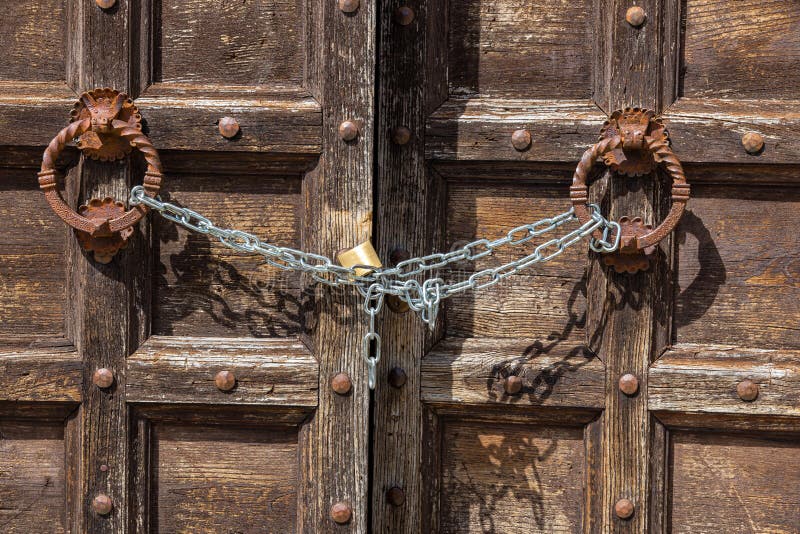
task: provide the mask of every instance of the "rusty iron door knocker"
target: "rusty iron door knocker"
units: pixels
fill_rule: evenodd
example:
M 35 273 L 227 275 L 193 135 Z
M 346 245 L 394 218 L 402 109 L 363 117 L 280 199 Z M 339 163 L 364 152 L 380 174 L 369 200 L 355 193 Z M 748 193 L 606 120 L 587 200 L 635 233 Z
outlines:
M 570 196 L 576 215 L 583 224 L 591 219 L 591 212 L 588 203 L 588 190 L 587 177 L 598 158 L 602 158 L 605 164 L 617 173 L 629 176 L 638 176 L 654 172 L 658 163 L 662 163 L 672 180 L 672 206 L 666 218 L 655 228 L 638 217 L 621 217 L 619 221 L 621 236 L 619 250 L 605 256 L 604 261 L 618 272 L 634 273 L 648 268 L 656 244 L 672 232 L 682 215 L 690 195 L 690 186 L 686 181 L 682 165 L 670 148 L 667 131 L 653 111 L 637 108 L 627 108 L 614 112 L 604 124 L 599 141 L 584 153 L 574 173 Z M 595 237 L 602 238 L 598 230 Z
M 126 94 L 109 88 L 102 88 L 83 93 L 71 112 L 71 122 L 54 137 L 44 152 L 41 170 L 38 174 L 39 185 L 53 211 L 65 222 L 74 229 L 84 249 L 93 252 L 96 260 L 101 263 L 108 263 L 119 250 L 125 247 L 135 224 L 149 211 L 145 205 L 139 204 L 126 211 L 124 203 L 109 197 L 91 199 L 75 211 L 67 205 L 58 190 L 58 179 L 61 174 L 55 167 L 56 161 L 68 142 L 77 139 L 77 146 L 85 156 L 102 161 L 115 161 L 125 158 L 135 147 L 142 153 L 147 163 L 143 186 L 148 196 L 155 197 L 160 188 L 162 177 L 162 166 L 157 152 L 147 137 L 142 133 L 141 116 L 133 102 Z

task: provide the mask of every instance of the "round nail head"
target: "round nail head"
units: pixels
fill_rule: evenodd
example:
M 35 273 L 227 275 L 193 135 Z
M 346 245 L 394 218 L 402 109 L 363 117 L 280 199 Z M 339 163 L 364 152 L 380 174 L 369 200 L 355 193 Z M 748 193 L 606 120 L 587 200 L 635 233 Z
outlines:
M 234 137 L 239 133 L 240 129 L 238 122 L 235 118 L 229 117 L 224 117 L 219 120 L 218 125 L 219 131 L 221 135 L 227 139 L 230 139 Z
M 628 519 L 632 517 L 634 513 L 634 504 L 628 499 L 622 499 L 618 500 L 615 504 L 615 513 L 619 519 Z
M 111 387 L 114 381 L 114 376 L 111 370 L 105 368 L 101 368 L 96 370 L 93 374 L 92 380 L 94 385 L 99 388 L 103 389 Z
M 759 394 L 759 389 L 758 384 L 753 381 L 749 379 L 745 379 L 738 384 L 736 390 L 738 395 L 742 401 L 749 402 L 755 401 Z
M 744 134 L 741 141 L 744 148 L 747 153 L 752 154 L 757 154 L 763 149 L 764 145 L 764 139 L 762 135 L 756 132 L 749 132 Z
M 236 383 L 236 379 L 234 373 L 224 370 L 217 373 L 215 377 L 215 385 L 219 390 L 224 392 L 231 391 L 234 387 Z
M 331 383 L 331 387 L 336 394 L 340 395 L 347 395 L 351 391 L 352 387 L 352 382 L 348 374 L 342 372 L 337 374 L 332 378 Z
M 407 6 L 403 6 L 398 8 L 395 12 L 395 21 L 401 25 L 406 26 L 412 23 L 415 17 L 413 9 Z
M 524 151 L 530 147 L 532 138 L 530 132 L 526 129 L 520 129 L 513 132 L 511 139 L 513 147 L 518 151 Z
M 348 142 L 354 140 L 358 135 L 359 131 L 358 127 L 354 122 L 350 121 L 345 121 L 340 124 L 338 129 L 339 135 L 342 140 Z
M 636 394 L 639 387 L 639 383 L 638 378 L 634 375 L 629 373 L 621 376 L 619 380 L 619 388 L 625 395 L 632 396 Z
M 94 0 L 96 1 L 96 5 L 102 9 L 108 9 L 112 7 L 116 4 L 116 0 Z
M 331 507 L 330 514 L 332 519 L 338 524 L 344 524 L 348 522 L 351 518 L 352 514 L 352 510 L 349 504 L 341 502 L 338 502 Z
M 645 12 L 643 8 L 639 6 L 633 6 L 628 9 L 626 13 L 626 20 L 630 25 L 634 27 L 638 27 L 642 25 L 645 21 L 646 16 Z
M 512 375 L 505 378 L 504 383 L 504 388 L 505 392 L 509 395 L 516 395 L 521 391 L 522 387 L 522 379 L 518 376 Z
M 360 0 L 339 0 L 338 5 L 340 10 L 345 13 L 353 13 L 359 8 L 360 4 Z
M 387 491 L 386 498 L 388 503 L 394 506 L 402 506 L 405 502 L 405 494 L 403 490 L 398 487 L 392 487 Z
M 112 511 L 113 505 L 111 498 L 105 494 L 98 494 L 93 500 L 92 505 L 93 509 L 97 514 L 102 515 L 107 515 Z
M 404 126 L 395 127 L 392 133 L 392 138 L 393 142 L 397 145 L 406 145 L 410 141 L 412 134 L 411 130 Z
M 407 376 L 404 370 L 400 367 L 396 367 L 391 369 L 389 373 L 388 381 L 391 386 L 395 388 L 400 388 L 404 386 L 407 381 Z

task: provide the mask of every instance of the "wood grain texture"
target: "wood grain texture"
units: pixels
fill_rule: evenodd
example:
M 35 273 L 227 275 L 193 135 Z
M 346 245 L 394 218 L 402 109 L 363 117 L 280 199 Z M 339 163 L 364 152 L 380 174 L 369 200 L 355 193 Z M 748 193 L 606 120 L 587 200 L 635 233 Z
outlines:
M 76 99 L 74 92 L 63 82 L 21 82 L 0 80 L 0 144 L 8 146 L 30 146 L 37 147 L 38 162 L 33 165 L 34 172 L 41 162 L 41 149 L 69 122 L 69 110 Z M 9 158 L 4 164 L 12 165 L 16 163 L 16 158 Z
M 750 414 L 763 416 L 800 417 L 800 351 L 757 349 L 743 349 L 730 346 L 714 346 L 682 344 L 669 350 L 651 367 L 649 375 L 649 409 L 656 411 L 668 411 L 700 413 Z M 743 379 L 750 379 L 758 385 L 758 398 L 751 402 L 743 402 L 737 394 L 736 387 Z
M 32 169 L 5 169 L 0 172 L 0 218 L 5 221 L 4 230 L 0 236 L 0 335 L 35 335 L 40 336 L 64 334 L 64 326 L 65 270 L 59 266 L 64 252 L 65 227 L 61 221 L 49 208 L 37 186 Z
M 155 80 L 163 82 L 185 82 L 206 84 L 259 86 L 272 83 L 297 84 L 302 81 L 306 41 L 304 31 L 305 0 L 273 0 L 254 2 L 219 2 L 212 0 L 185 0 L 178 2 L 167 0 L 155 0 Z
M 466 2 L 450 2 L 448 65 L 450 94 L 462 96 L 497 96 L 523 98 L 589 98 L 591 89 L 592 61 L 590 33 L 591 2 L 585 1 L 570 2 L 565 1 L 555 2 L 520 0 L 471 0 Z
M 375 75 L 377 5 L 363 1 L 355 15 L 345 16 L 335 2 L 320 2 L 312 9 L 306 22 L 311 53 L 308 59 L 307 80 L 309 90 L 323 108 L 322 150 L 318 164 L 303 180 L 304 217 L 301 249 L 333 256 L 338 250 L 355 246 L 372 237 L 373 203 L 374 140 L 376 136 L 374 91 Z M 334 291 L 324 288 L 315 300 L 313 308 L 315 323 L 309 330 L 308 341 L 320 363 L 319 384 L 319 407 L 301 436 L 301 471 L 304 475 L 297 531 L 328 532 L 336 528 L 330 517 L 330 507 L 337 502 L 348 502 L 353 512 L 346 530 L 363 534 L 368 531 L 369 469 L 369 400 L 366 369 L 360 352 L 365 325 L 360 307 L 363 303 L 354 291 Z M 347 372 L 355 385 L 349 397 L 338 396 L 328 385 L 331 378 L 339 372 Z M 359 125 L 359 137 L 344 143 L 338 134 L 338 124 L 350 119 Z
M 800 78 L 796 66 L 800 60 L 800 7 L 796 3 L 777 0 L 746 0 L 733 3 L 717 0 L 688 0 L 686 4 L 682 90 L 685 96 L 725 98 L 796 98 L 800 89 Z
M 0 6 L 0 19 L 3 23 L 3 53 L 0 59 L 0 80 L 27 81 L 63 81 L 65 77 L 65 63 L 64 54 L 66 34 L 65 2 L 61 0 L 47 0 L 39 2 L 18 3 L 14 2 L 3 2 Z
M 503 340 L 480 337 L 473 339 L 448 339 L 437 344 L 426 356 L 421 365 L 422 381 L 421 398 L 426 404 L 459 406 L 493 404 L 587 408 L 603 408 L 604 387 L 605 375 L 603 363 L 581 345 L 567 343 L 552 351 L 541 351 L 534 345 L 522 343 L 518 340 Z M 508 396 L 503 389 L 504 378 L 512 375 L 521 377 L 523 385 L 519 395 Z
M 323 122 L 319 104 L 305 90 L 297 89 L 274 92 L 238 90 L 230 92 L 209 84 L 196 89 L 190 84 L 158 84 L 149 88 L 135 103 L 147 118 L 147 133 L 154 145 L 163 150 L 195 150 L 229 152 L 267 152 L 283 154 L 318 154 L 321 149 L 320 130 Z M 219 135 L 217 123 L 224 116 L 234 117 L 240 125 L 240 133 L 230 140 Z
M 527 340 L 541 352 L 549 350 L 561 341 L 582 339 L 585 320 L 585 250 L 578 245 L 546 264 L 536 265 L 492 287 L 479 291 L 467 291 L 448 300 L 445 305 L 447 310 L 446 328 L 449 335 L 501 337 Z M 460 181 L 448 184 L 446 242 L 447 250 L 454 250 L 479 238 L 496 239 L 505 236 L 512 228 L 569 210 L 564 198 L 565 186 L 548 186 L 505 181 L 487 182 Z M 564 234 L 578 226 L 574 222 L 521 246 L 504 247 L 491 255 L 473 262 L 459 262 L 449 269 L 442 269 L 441 276 L 450 283 L 466 279 L 475 272 L 507 263 L 531 254 L 535 247 L 553 237 Z
M 25 534 L 31 532 L 46 532 L 56 534 L 68 532 L 65 507 L 66 495 L 64 424 L 26 421 L 2 420 L 0 424 L 0 504 L 0 531 L 10 534 Z
M 682 162 L 694 162 L 753 165 L 797 164 L 800 159 L 800 142 L 796 134 L 800 123 L 799 100 L 780 100 L 765 92 L 762 99 L 743 100 L 739 99 L 681 98 L 664 113 L 664 121 L 668 128 L 675 152 Z M 742 147 L 742 136 L 749 132 L 756 132 L 764 136 L 765 148 L 757 154 L 749 154 Z
M 179 403 L 195 403 L 200 401 L 217 404 L 237 404 L 302 406 L 312 408 L 317 406 L 318 364 L 302 343 L 285 340 L 245 340 L 221 338 L 184 338 L 153 336 L 127 360 L 128 385 L 127 397 L 130 402 Z M 219 391 L 214 382 L 215 374 L 222 370 L 232 371 L 236 378 L 236 387 L 230 392 Z
M 241 428 L 226 426 L 187 426 L 155 424 L 152 431 L 152 448 L 151 527 L 153 532 L 198 533 L 241 532 L 295 532 L 297 515 L 298 457 L 297 430 L 289 428 Z
M 83 251 L 75 239 L 69 239 L 66 254 L 67 280 L 67 300 L 70 304 L 67 320 L 67 333 L 84 361 L 82 401 L 75 438 L 70 440 L 70 453 L 78 465 L 73 469 L 75 494 L 72 501 L 76 508 L 74 531 L 100 534 L 125 532 L 128 528 L 129 450 L 129 414 L 125 399 L 125 359 L 149 334 L 150 314 L 150 263 L 142 259 L 149 256 L 149 223 L 141 221 L 124 252 L 107 265 L 100 265 Z M 69 2 L 67 16 L 71 29 L 67 69 L 69 82 L 78 92 L 96 87 L 112 87 L 124 92 L 131 89 L 130 67 L 131 39 L 128 22 L 133 4 L 127 0 L 118 0 L 114 9 L 106 12 L 90 2 Z M 124 200 L 129 194 L 132 171 L 131 163 L 115 166 L 84 159 L 70 174 L 66 186 L 68 203 L 74 207 L 89 198 L 110 196 Z M 102 366 L 114 372 L 115 384 L 111 389 L 101 390 L 92 384 L 92 373 Z M 100 492 L 112 498 L 113 508 L 109 515 L 103 517 L 92 511 L 91 502 Z M 100 470 L 99 465 L 107 465 L 107 471 Z
M 497 532 L 517 533 L 540 532 L 578 532 L 581 527 L 584 478 L 586 474 L 583 433 L 581 428 L 497 424 L 490 427 L 465 421 L 448 420 L 442 425 L 441 502 L 439 533 Z
M 751 187 L 702 186 L 693 188 L 693 199 L 677 230 L 678 250 L 678 291 L 676 299 L 675 326 L 676 338 L 679 343 L 720 343 L 762 348 L 800 348 L 800 326 L 794 318 L 800 316 L 800 262 L 797 258 L 797 237 L 791 213 L 796 213 L 800 204 L 800 193 L 793 187 Z
M 424 155 L 426 110 L 434 99 L 444 99 L 447 92 L 446 79 L 447 2 L 424 2 L 414 5 L 416 23 L 400 28 L 393 20 L 395 10 L 407 3 L 399 0 L 383 3 L 380 11 L 376 146 L 376 164 L 380 172 L 376 185 L 378 220 L 376 230 L 377 249 L 381 258 L 389 259 L 394 248 L 405 249 L 414 256 L 441 249 L 443 242 L 446 185 L 442 176 L 427 166 Z M 422 460 L 422 404 L 420 400 L 420 364 L 433 338 L 440 336 L 441 328 L 432 336 L 414 313 L 398 314 L 385 309 L 379 326 L 382 339 L 382 356 L 378 368 L 378 383 L 373 399 L 371 527 L 373 532 L 410 533 L 424 531 L 424 499 L 420 468 Z M 402 388 L 391 387 L 387 380 L 390 370 L 396 367 L 403 369 L 408 379 Z M 401 507 L 387 503 L 387 491 L 393 487 L 401 487 L 407 497 Z M 411 138 L 406 145 L 396 145 L 392 139 L 392 130 L 402 125 L 411 131 Z M 438 26 L 436 35 L 430 33 L 433 26 Z
M 599 127 L 606 118 L 602 111 L 588 100 L 550 100 L 488 99 L 481 98 L 467 100 L 449 99 L 427 119 L 425 152 L 426 158 L 446 160 L 539 161 L 577 161 L 585 150 L 596 141 Z M 532 141 L 529 149 L 522 151 L 515 150 L 511 143 L 511 134 L 518 129 L 528 129 L 531 133 Z
M 671 504 L 670 531 L 677 533 L 758 532 L 790 533 L 796 531 L 800 521 L 800 468 L 797 436 L 768 436 L 690 432 L 675 432 L 671 438 Z
M 181 336 L 268 337 L 297 335 L 311 317 L 310 295 L 303 293 L 299 275 L 267 265 L 262 257 L 234 252 L 213 238 L 184 230 L 165 220 L 158 220 L 155 224 L 158 241 L 158 256 L 153 329 L 156 334 Z M 251 175 L 221 176 L 197 174 L 174 176 L 169 182 L 169 193 L 162 197 L 202 213 L 220 226 L 249 232 L 270 243 L 298 248 L 301 234 L 301 184 L 299 178 Z
M 668 342 L 671 311 L 671 237 L 661 243 L 654 266 L 647 272 L 634 275 L 618 274 L 601 266 L 601 259 L 593 255 L 589 270 L 587 285 L 588 308 L 587 321 L 588 345 L 606 363 L 606 391 L 602 438 L 602 482 L 600 490 L 601 532 L 639 533 L 655 527 L 650 520 L 650 449 L 665 439 L 664 431 L 655 434 L 647 408 L 647 367 Z M 630 2 L 597 3 L 595 102 L 607 112 L 630 106 L 644 107 L 659 112 L 677 97 L 677 88 L 669 73 L 675 66 L 676 47 L 667 45 L 661 40 L 678 26 L 676 4 L 648 0 L 636 3 L 646 14 L 646 23 L 639 27 L 630 26 L 624 18 Z M 668 189 L 661 180 L 652 176 L 629 180 L 610 176 L 594 184 L 590 199 L 600 203 L 606 216 L 615 219 L 625 215 L 656 223 L 664 217 L 669 206 Z M 629 398 L 619 391 L 618 380 L 625 373 L 635 374 L 639 380 L 639 393 Z M 614 513 L 614 504 L 623 497 L 633 502 L 636 511 L 629 520 L 620 520 Z
M 0 400 L 18 402 L 54 402 L 80 403 L 83 377 L 82 362 L 73 346 L 66 347 L 13 349 L 0 348 Z

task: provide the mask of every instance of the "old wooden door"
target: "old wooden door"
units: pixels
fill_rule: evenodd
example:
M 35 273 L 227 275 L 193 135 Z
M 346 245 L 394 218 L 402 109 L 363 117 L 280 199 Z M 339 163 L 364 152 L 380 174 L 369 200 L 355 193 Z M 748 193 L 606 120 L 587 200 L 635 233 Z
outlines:
M 139 224 L 127 248 L 105 266 L 81 249 L 74 233 L 48 208 L 35 177 L 45 145 L 69 122 L 71 108 L 81 92 L 105 86 L 130 93 L 143 117 L 145 131 L 161 154 L 165 171 L 162 197 L 205 213 L 219 224 L 256 233 L 275 243 L 331 254 L 369 238 L 371 217 L 375 8 L 366 2 L 356 13 L 346 13 L 334 2 L 296 0 L 232 1 L 208 0 L 50 0 L 0 3 L 3 51 L 0 61 L 0 391 L 0 533 L 107 532 L 324 532 L 336 527 L 330 515 L 333 505 L 352 531 L 366 532 L 368 483 L 366 371 L 358 351 L 363 330 L 357 299 L 349 292 L 315 294 L 308 282 L 153 217 Z M 65 152 L 59 166 L 70 169 L 63 188 L 73 207 L 93 197 L 127 199 L 131 185 L 143 181 L 138 158 L 119 164 L 82 159 L 74 148 Z M 326 384 L 339 371 L 352 376 L 353 393 L 337 396 Z M 220 370 L 234 373 L 236 388 L 224 393 L 214 384 Z M 223 116 L 237 120 L 239 131 L 231 139 L 222 136 L 217 125 Z M 361 131 L 347 143 L 339 137 L 338 124 L 351 120 Z M 102 389 L 92 382 L 97 369 L 108 369 L 114 385 Z
M 564 211 L 569 205 L 569 181 L 582 152 L 595 142 L 607 114 L 626 106 L 641 106 L 662 113 L 676 154 L 684 163 L 693 194 L 677 233 L 660 244 L 654 265 L 647 273 L 618 274 L 584 246 L 572 249 L 548 264 L 486 290 L 447 301 L 438 330 L 431 336 L 413 313 L 384 315 L 382 376 L 406 376 L 403 387 L 378 387 L 374 411 L 373 524 L 375 532 L 509 533 L 546 532 L 800 532 L 800 395 L 800 239 L 796 228 L 800 212 L 800 145 L 794 132 L 800 120 L 800 5 L 797 1 L 671 0 L 600 1 L 478 0 L 423 2 L 398 0 L 382 3 L 378 66 L 377 239 L 383 258 L 396 248 L 416 255 L 461 245 L 476 238 L 498 239 L 515 226 Z M 610 217 L 637 216 L 658 224 L 669 205 L 669 184 L 650 176 L 626 178 L 604 174 L 600 165 L 590 193 Z M 455 280 L 531 251 L 523 246 L 440 274 Z M 635 394 L 623 394 L 618 381 L 628 373 L 639 383 Z M 509 396 L 504 387 L 510 375 L 521 378 L 521 392 Z
M 799 330 L 798 165 L 800 6 L 794 1 L 675 0 L 623 2 L 514 0 L 366 1 L 51 0 L 0 4 L 4 49 L 0 67 L 0 532 L 800 532 Z M 80 92 L 108 86 L 131 94 L 165 166 L 162 197 L 273 242 L 331 255 L 371 237 L 385 260 L 446 250 L 568 209 L 571 172 L 611 111 L 630 105 L 661 112 L 694 189 L 678 232 L 661 243 L 649 272 L 619 275 L 584 245 L 503 284 L 449 300 L 432 335 L 413 313 L 385 309 L 378 324 L 384 345 L 376 392 L 370 397 L 359 349 L 365 326 L 353 291 L 328 291 L 152 216 L 138 225 L 128 247 L 107 264 L 97 263 L 47 205 L 35 179 L 43 148 L 64 125 Z M 94 196 L 123 198 L 144 173 L 139 157 L 113 164 L 84 159 L 73 147 L 62 154 L 63 192 L 74 208 Z M 590 193 L 610 217 L 638 216 L 657 224 L 669 207 L 668 183 L 652 176 L 624 179 L 599 170 Z M 457 280 L 530 249 L 522 247 L 439 273 Z M 329 384 L 342 371 L 353 381 L 350 394 L 337 395 Z M 221 391 L 214 380 L 221 370 L 236 376 L 233 390 Z M 338 131 L 344 121 L 352 121 L 358 134 L 346 142 Z M 112 387 L 95 385 L 97 370 L 107 368 Z M 235 118 L 238 128 L 219 132 L 222 117 Z M 509 376 L 521 380 L 520 392 L 508 394 Z M 621 392 L 621 376 L 639 387 Z

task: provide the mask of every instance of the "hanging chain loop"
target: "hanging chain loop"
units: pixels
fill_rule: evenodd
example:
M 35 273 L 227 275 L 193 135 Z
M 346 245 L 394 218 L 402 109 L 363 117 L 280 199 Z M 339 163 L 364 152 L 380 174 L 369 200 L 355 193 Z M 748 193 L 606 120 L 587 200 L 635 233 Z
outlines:
M 385 268 L 363 265 L 344 267 L 325 256 L 263 242 L 257 236 L 238 230 L 218 227 L 208 218 L 190 209 L 148 196 L 142 186 L 136 186 L 131 190 L 130 205 L 146 205 L 165 218 L 190 230 L 215 237 L 224 245 L 234 250 L 262 255 L 267 263 L 279 269 L 307 273 L 315 281 L 332 287 L 355 286 L 364 299 L 364 309 L 369 321 L 368 331 L 362 341 L 362 353 L 369 370 L 370 389 L 375 386 L 375 369 L 380 358 L 381 340 L 375 329 L 375 318 L 381 309 L 385 295 L 393 295 L 406 302 L 432 330 L 435 326 L 441 300 L 467 291 L 487 288 L 535 264 L 550 261 L 584 238 L 590 237 L 589 247 L 596 252 L 613 252 L 619 248 L 621 233 L 620 225 L 603 217 L 597 205 L 589 204 L 591 215 L 589 220 L 569 232 L 539 244 L 530 254 L 496 267 L 473 272 L 466 280 L 448 283 L 438 276 L 419 280 L 420 275 L 460 262 L 477 260 L 492 254 L 501 247 L 523 245 L 568 223 L 577 220 L 573 209 L 552 217 L 513 228 L 503 237 L 493 240 L 479 239 L 451 252 L 431 254 L 402 261 L 393 267 Z M 591 237 L 597 230 L 601 237 Z

